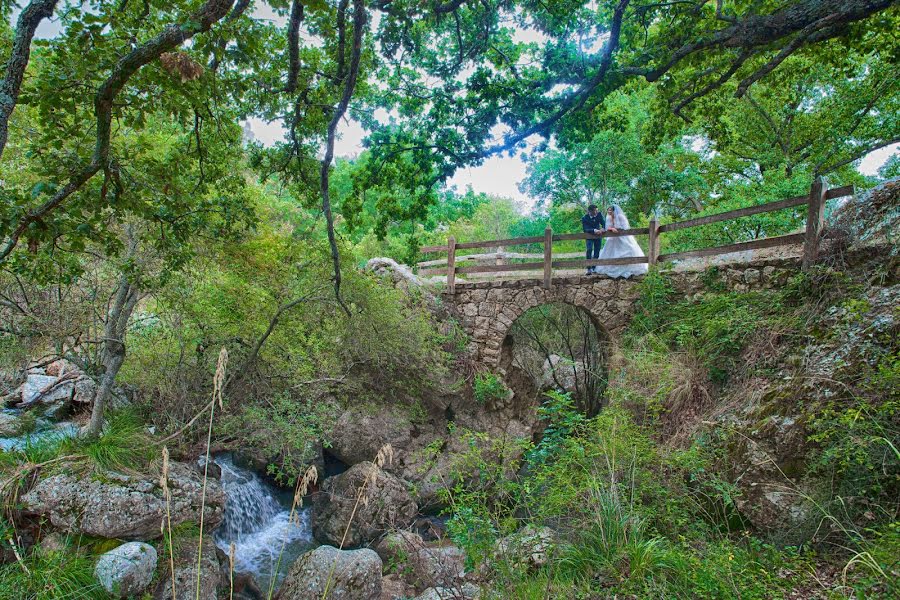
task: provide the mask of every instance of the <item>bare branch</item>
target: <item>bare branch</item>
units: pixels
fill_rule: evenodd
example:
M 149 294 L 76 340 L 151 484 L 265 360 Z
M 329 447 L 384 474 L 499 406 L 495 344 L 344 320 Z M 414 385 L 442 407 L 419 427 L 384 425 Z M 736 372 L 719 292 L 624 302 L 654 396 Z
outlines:
M 817 166 L 814 173 L 816 176 L 825 175 L 853 162 L 862 158 L 871 152 L 900 142 L 900 137 L 894 137 L 894 138 L 878 142 L 858 149 L 849 157 L 836 163 L 823 167 L 821 164 Z
M 249 6 L 252 0 L 238 0 L 227 17 L 224 22 L 228 23 L 232 22 L 241 16 Z M 214 55 L 210 62 L 209 67 L 211 71 L 215 72 L 218 68 L 221 62 L 218 56 Z M 223 38 L 218 41 L 217 48 L 219 52 L 224 52 L 227 45 L 227 40 Z
M 675 115 L 681 116 L 681 110 L 696 99 L 706 95 L 713 90 L 719 87 L 729 80 L 732 76 L 745 62 L 753 53 L 751 50 L 743 50 L 740 54 L 733 62 L 731 66 L 714 81 L 705 86 L 700 90 L 691 94 L 679 102 L 675 107 L 673 111 Z

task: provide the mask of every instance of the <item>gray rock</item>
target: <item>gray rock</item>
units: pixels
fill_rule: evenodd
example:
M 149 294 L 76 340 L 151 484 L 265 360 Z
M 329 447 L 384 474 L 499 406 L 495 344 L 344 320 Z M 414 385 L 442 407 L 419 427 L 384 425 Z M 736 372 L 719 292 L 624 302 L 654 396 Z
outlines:
M 400 402 L 377 407 L 359 406 L 349 408 L 338 417 L 329 438 L 331 445 L 328 452 L 349 465 L 371 460 L 385 444 L 390 443 L 394 453 L 392 461 L 384 466 L 384 470 L 412 484 L 415 491 L 414 498 L 419 506 L 438 504 L 438 491 L 445 481 L 450 480 L 451 458 L 447 452 L 446 427 L 441 431 L 431 423 L 422 421 L 411 423 L 409 409 Z
M 65 419 L 69 415 L 70 403 L 63 401 L 59 401 L 51 404 L 43 411 L 43 417 L 48 420 L 54 422 L 59 422 Z
M 466 583 L 457 587 L 434 587 L 426 589 L 421 595 L 417 596 L 414 600 L 473 600 L 479 598 L 481 590 L 478 586 L 470 583 Z
M 0 412 L 0 437 L 14 437 L 20 434 L 23 426 L 18 416 L 12 414 Z
M 536 569 L 546 565 L 555 540 L 555 533 L 549 527 L 542 527 L 538 528 L 528 525 L 520 530 L 498 542 L 496 550 L 497 556 L 504 560 L 509 560 L 518 565 Z
M 370 462 L 361 462 L 338 476 L 326 479 L 320 492 L 313 497 L 314 508 L 313 529 L 314 536 L 322 543 L 340 545 L 347 530 L 344 547 L 353 547 L 374 541 L 387 531 L 408 526 L 416 516 L 418 509 L 404 482 Z M 359 491 L 364 488 L 362 499 L 358 502 Z
M 67 381 L 54 388 L 46 393 L 41 394 L 46 390 L 55 384 L 60 378 L 53 376 L 33 373 L 29 373 L 20 390 L 22 403 L 28 405 L 38 402 L 51 403 L 57 401 L 63 401 L 71 398 L 74 386 L 74 381 Z
M 394 574 L 384 575 L 382 582 L 381 600 L 403 600 L 415 596 L 415 590 L 410 588 L 398 575 Z
M 109 594 L 122 598 L 139 595 L 151 583 L 157 564 L 157 553 L 154 547 L 142 542 L 128 542 L 102 555 L 97 562 L 94 573 L 96 578 Z
M 73 402 L 80 404 L 91 404 L 97 391 L 97 384 L 90 378 L 85 377 L 76 381 L 74 387 L 74 393 L 72 397 Z M 127 401 L 119 390 L 114 389 L 111 398 L 111 406 L 114 408 L 120 408 L 125 405 Z
M 69 547 L 66 537 L 62 534 L 58 532 L 50 532 L 42 538 L 39 545 L 42 550 L 46 552 L 65 552 Z
M 327 597 L 331 600 L 379 600 L 382 589 L 382 561 L 372 549 L 340 550 L 331 546 L 321 546 L 303 555 L 294 563 L 283 583 L 277 600 L 318 600 L 324 597 L 327 588 Z
M 24 510 L 29 513 L 49 517 L 51 524 L 67 532 L 109 538 L 136 540 L 154 539 L 161 536 L 160 526 L 166 514 L 166 502 L 156 474 L 130 476 L 106 472 L 103 481 L 67 474 L 57 474 L 41 481 L 22 498 Z M 199 522 L 202 491 L 202 478 L 194 469 L 181 463 L 171 462 L 169 474 L 169 485 L 171 497 L 170 512 L 173 526 L 187 521 Z M 210 478 L 207 484 L 205 508 L 205 526 L 212 530 L 223 518 L 225 496 L 218 482 Z
M 564 392 L 574 392 L 580 387 L 584 386 L 587 369 L 583 360 L 575 361 L 553 354 L 543 363 L 540 386 L 545 390 L 553 389 Z
M 168 566 L 160 577 L 153 595 L 153 600 L 205 600 L 215 600 L 219 597 L 227 597 L 227 582 L 222 576 L 222 567 L 218 559 L 215 544 L 211 536 L 205 535 L 203 540 L 199 574 L 199 596 L 197 596 L 198 562 L 198 552 L 201 548 L 197 539 L 186 540 L 176 545 L 174 577 L 175 593 L 172 593 L 172 575 Z
M 384 562 L 395 566 L 407 583 L 419 589 L 430 587 L 456 588 L 464 576 L 465 553 L 455 546 L 427 543 L 417 534 L 407 531 L 397 531 L 389 534 L 377 544 L 376 551 Z

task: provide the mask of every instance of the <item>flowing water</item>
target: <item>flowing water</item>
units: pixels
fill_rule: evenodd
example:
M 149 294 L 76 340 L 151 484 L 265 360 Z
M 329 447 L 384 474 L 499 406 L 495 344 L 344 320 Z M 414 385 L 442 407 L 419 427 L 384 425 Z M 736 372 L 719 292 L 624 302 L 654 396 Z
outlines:
M 315 546 L 312 537 L 309 508 L 298 508 L 291 520 L 291 492 L 281 492 L 251 471 L 236 466 L 229 454 L 215 456 L 214 461 L 222 468 L 221 483 L 226 496 L 224 521 L 217 529 L 214 535 L 217 546 L 227 554 L 232 542 L 235 546 L 235 571 L 252 574 L 263 592 L 267 590 L 274 574 L 276 586 L 281 582 L 298 556 Z
M 23 450 L 45 443 L 53 443 L 75 436 L 79 429 L 76 424 L 69 422 L 55 423 L 43 418 L 37 418 L 34 423 L 34 429 L 22 435 L 14 437 L 0 437 L 0 450 L 7 451 Z M 18 417 L 25 413 L 19 409 L 2 409 L 2 413 Z

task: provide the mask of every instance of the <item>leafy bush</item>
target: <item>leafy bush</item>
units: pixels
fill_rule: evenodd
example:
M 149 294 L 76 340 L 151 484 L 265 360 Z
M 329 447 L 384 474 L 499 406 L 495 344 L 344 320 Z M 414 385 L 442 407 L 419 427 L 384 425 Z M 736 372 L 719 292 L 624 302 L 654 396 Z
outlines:
M 493 373 L 485 372 L 475 374 L 473 389 L 474 396 L 477 402 L 483 405 L 502 399 L 508 396 L 510 392 L 508 388 L 499 376 Z

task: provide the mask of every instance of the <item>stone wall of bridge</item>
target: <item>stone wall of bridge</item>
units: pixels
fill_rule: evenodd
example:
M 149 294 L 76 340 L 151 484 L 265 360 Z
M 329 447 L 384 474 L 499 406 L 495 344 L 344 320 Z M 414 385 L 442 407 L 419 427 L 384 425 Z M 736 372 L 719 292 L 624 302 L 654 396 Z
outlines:
M 591 315 L 595 324 L 615 343 L 633 316 L 639 293 L 640 278 L 614 279 L 602 276 L 583 276 L 554 279 L 550 287 L 545 289 L 538 279 L 456 283 L 456 294 L 443 293 L 443 301 L 455 316 L 471 339 L 471 349 L 479 362 L 489 369 L 499 368 L 503 343 L 514 321 L 528 310 L 545 304 L 564 303 L 581 308 Z M 673 271 L 669 276 L 678 297 L 691 298 L 708 291 L 711 287 L 741 291 L 770 288 L 783 285 L 791 275 L 799 270 L 799 260 L 793 258 L 724 265 L 705 271 Z

